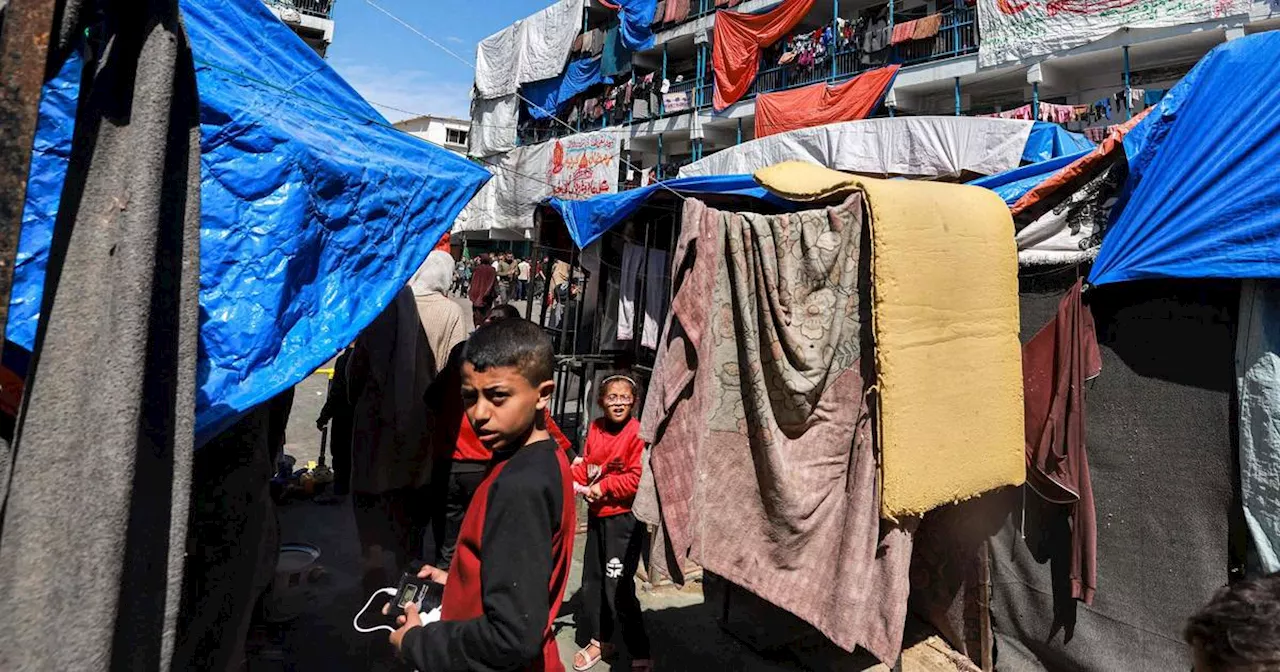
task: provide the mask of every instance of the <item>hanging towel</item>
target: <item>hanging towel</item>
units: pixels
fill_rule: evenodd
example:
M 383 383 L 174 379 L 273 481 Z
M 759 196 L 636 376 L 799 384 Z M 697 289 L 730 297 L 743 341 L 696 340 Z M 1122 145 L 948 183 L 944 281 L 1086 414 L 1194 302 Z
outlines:
M 667 0 L 664 15 L 664 23 L 671 24 L 684 22 L 687 19 L 690 11 L 690 0 Z
M 626 243 L 624 247 L 620 283 L 617 331 L 617 341 L 631 341 L 634 337 L 635 309 L 635 303 L 637 295 L 637 280 L 640 269 L 645 260 L 644 248 L 631 243 Z
M 758 71 L 760 50 L 773 44 L 788 33 L 807 15 L 816 0 L 785 0 L 779 6 L 764 14 L 749 14 L 727 11 L 717 12 L 713 33 L 714 108 L 719 111 L 740 100 L 750 87 Z
M 644 479 L 634 508 L 639 516 L 657 509 L 670 552 L 679 560 L 688 559 L 806 621 L 847 652 L 860 646 L 891 666 L 900 652 L 909 589 L 910 529 L 879 520 L 876 467 L 861 363 L 868 267 L 862 252 L 864 202 L 859 194 L 836 206 L 780 215 L 721 212 L 690 197 L 683 206 L 683 225 L 673 260 L 675 291 L 648 391 L 640 436 L 652 443 L 649 464 L 653 487 Z
M 914 38 L 915 30 L 917 21 L 906 22 L 895 24 L 892 30 L 892 35 L 890 39 L 890 45 L 896 45 L 910 41 Z
M 834 87 L 821 83 L 788 91 L 758 95 L 756 101 L 755 138 L 759 138 L 796 129 L 867 118 L 877 108 L 892 85 L 900 66 L 893 65 L 864 73 Z
M 660 0 L 656 3 L 653 18 L 651 23 L 654 25 L 664 23 L 666 0 Z
M 912 22 L 915 24 L 912 39 L 917 40 L 921 40 L 934 38 L 938 34 L 941 24 L 942 14 L 934 14 Z
M 1078 280 L 1063 297 L 1054 318 L 1022 348 L 1026 444 L 1027 485 L 1045 501 L 1067 507 L 1072 532 L 1070 581 L 1072 598 L 1092 604 L 1097 584 L 1097 523 L 1085 441 L 1085 383 L 1100 373 L 1102 364 L 1092 313 L 1082 302 L 1082 281 Z
M 965 500 L 1003 486 L 1020 484 L 1025 480 L 1022 369 L 1018 337 L 1017 264 L 1013 222 L 1007 206 L 995 193 L 977 186 L 862 178 L 794 160 L 756 171 L 755 179 L 768 189 L 792 200 L 845 193 L 865 193 L 871 219 L 875 347 L 883 481 L 881 509 L 886 519 L 918 515 L 942 505 Z
M 646 268 L 646 284 L 644 317 L 642 329 L 641 346 L 651 349 L 657 348 L 662 321 L 666 311 L 667 300 L 671 285 L 667 272 L 667 251 L 653 248 L 648 254 Z

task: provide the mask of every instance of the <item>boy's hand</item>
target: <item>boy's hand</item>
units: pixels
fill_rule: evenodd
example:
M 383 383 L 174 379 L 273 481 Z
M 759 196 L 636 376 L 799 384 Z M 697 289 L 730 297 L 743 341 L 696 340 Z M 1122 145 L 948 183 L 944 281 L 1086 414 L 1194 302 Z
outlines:
M 589 487 L 585 496 L 588 501 L 593 503 L 603 498 L 603 493 L 600 486 L 597 482 Z
M 400 627 L 390 635 L 390 641 L 399 654 L 404 636 L 411 628 L 423 626 L 417 603 L 410 602 L 405 609 L 405 614 L 397 618 L 397 625 Z
M 443 585 L 447 584 L 448 578 L 448 572 L 430 565 L 424 565 L 419 571 L 417 577 L 423 579 L 427 579 L 439 584 Z

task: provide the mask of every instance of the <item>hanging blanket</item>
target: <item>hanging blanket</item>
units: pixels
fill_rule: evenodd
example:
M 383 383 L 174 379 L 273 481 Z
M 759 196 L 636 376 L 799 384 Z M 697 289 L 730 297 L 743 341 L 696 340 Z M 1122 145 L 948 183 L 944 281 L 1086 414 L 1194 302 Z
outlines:
M 792 130 L 866 118 L 877 108 L 892 84 L 900 66 L 893 65 L 864 73 L 838 85 L 830 86 L 820 83 L 802 88 L 757 96 L 756 104 L 755 137 L 759 138 Z
M 620 24 L 620 34 L 621 42 L 629 51 L 640 51 L 649 49 L 654 46 L 654 35 L 651 27 L 656 9 L 656 0 L 619 0 L 615 3 L 608 0 L 600 0 L 601 4 L 608 8 L 618 12 Z
M 879 521 L 876 470 L 862 366 L 868 268 L 862 246 L 863 201 L 860 193 L 839 206 L 777 216 L 720 212 L 689 198 L 674 259 L 675 293 L 657 358 L 641 433 L 652 444 L 650 470 L 655 488 L 643 488 L 635 507 L 642 517 L 660 504 L 662 526 L 677 559 L 687 558 L 806 621 L 847 651 L 859 645 L 890 665 L 899 653 L 905 619 L 911 540 L 907 529 Z
M 664 19 L 664 23 L 670 24 L 683 22 L 687 19 L 690 11 L 690 0 L 667 0 L 665 7 Z
M 494 98 L 514 94 L 521 84 L 550 78 L 559 74 L 563 69 L 571 48 L 582 26 L 583 0 L 562 0 L 509 26 L 503 30 L 484 39 L 477 45 L 475 87 L 481 98 Z
M 556 114 L 558 109 L 576 95 L 603 81 L 600 58 L 579 59 L 570 63 L 563 74 L 551 79 L 528 84 L 523 87 L 523 97 L 529 101 L 528 114 L 532 119 L 541 119 L 548 118 Z
M 769 12 L 761 14 L 749 14 L 727 11 L 717 11 L 713 32 L 714 109 L 719 111 L 740 100 L 751 86 L 758 72 L 761 49 L 769 46 L 787 34 L 807 15 L 816 0 L 785 0 Z

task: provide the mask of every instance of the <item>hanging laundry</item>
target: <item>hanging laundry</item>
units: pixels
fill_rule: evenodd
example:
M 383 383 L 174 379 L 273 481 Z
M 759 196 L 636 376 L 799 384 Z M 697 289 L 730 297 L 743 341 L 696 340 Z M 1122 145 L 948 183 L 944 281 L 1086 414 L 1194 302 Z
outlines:
M 942 18 L 942 14 L 933 14 L 913 22 L 915 26 L 913 33 L 912 39 L 916 40 L 933 39 L 939 32 Z
M 522 88 L 522 96 L 527 100 L 528 116 L 534 119 L 545 119 L 556 115 L 557 111 L 573 97 L 602 82 L 601 58 L 576 60 L 569 63 L 563 74 L 555 78 L 527 84 Z
M 914 38 L 916 21 L 909 21 L 895 24 L 892 30 L 892 35 L 890 39 L 890 45 L 896 45 L 910 41 Z
M 863 73 L 845 82 L 832 86 L 820 83 L 792 90 L 758 95 L 756 101 L 755 137 L 759 138 L 796 129 L 866 118 L 877 108 L 892 85 L 900 66 L 894 65 Z
M 644 247 L 628 242 L 624 245 L 621 270 L 617 328 L 616 337 L 618 341 L 629 341 L 634 339 L 635 305 L 637 294 L 637 280 L 641 267 L 645 260 Z M 642 172 L 642 183 L 646 183 L 648 170 Z
M 688 111 L 691 107 L 691 92 L 687 91 L 663 94 L 663 109 L 665 113 L 670 113 Z
M 1048 502 L 1065 506 L 1070 515 L 1072 532 L 1070 578 L 1072 597 L 1087 604 L 1092 603 L 1097 584 L 1097 524 L 1085 442 L 1085 383 L 1101 373 L 1102 362 L 1092 312 L 1081 301 L 1082 281 L 1078 280 L 1062 298 L 1055 318 L 1026 343 L 1022 350 L 1024 387 L 1027 482 L 1032 491 Z
M 655 39 L 651 28 L 656 11 L 656 0 L 617 0 L 616 3 L 609 0 L 600 0 L 601 4 L 610 9 L 618 12 L 620 29 L 620 41 L 629 51 L 640 51 L 653 48 Z
M 605 34 L 601 65 L 601 74 L 605 77 L 615 77 L 631 70 L 631 51 L 626 45 L 622 38 L 621 25 L 613 25 Z
M 785 0 L 782 4 L 764 14 L 746 14 L 728 11 L 718 12 L 713 30 L 713 46 L 712 61 L 714 76 L 714 107 L 718 112 L 741 99 L 756 78 L 760 60 L 760 50 L 775 43 L 803 19 L 814 5 L 815 0 Z
M 681 23 L 687 20 L 690 10 L 690 0 L 667 0 L 664 17 L 664 23 L 669 24 Z
M 661 326 L 665 317 L 670 283 L 667 273 L 667 251 L 659 249 L 651 249 L 647 255 L 645 303 L 641 340 L 642 347 L 657 350 Z
M 663 23 L 665 15 L 666 0 L 659 0 L 656 4 L 654 14 L 650 25 L 655 25 Z
M 1144 106 L 1149 107 L 1156 105 L 1162 100 L 1166 92 L 1165 90 L 1146 90 L 1143 97 Z

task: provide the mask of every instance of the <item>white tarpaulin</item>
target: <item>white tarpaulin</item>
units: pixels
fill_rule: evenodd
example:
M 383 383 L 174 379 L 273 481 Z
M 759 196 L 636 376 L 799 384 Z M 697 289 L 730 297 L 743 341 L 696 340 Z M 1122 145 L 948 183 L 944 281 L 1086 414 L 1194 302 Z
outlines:
M 725 149 L 680 169 L 680 176 L 751 174 L 761 168 L 789 160 L 806 161 L 843 171 L 872 175 L 896 175 L 922 177 L 958 176 L 965 171 L 986 175 L 996 174 L 1019 166 L 1033 123 L 1029 121 L 965 117 L 928 116 L 859 120 L 797 130 L 770 136 Z
M 1248 13 L 1252 0 L 977 0 L 980 28 L 979 64 L 983 67 L 1049 54 L 1077 47 L 1101 39 L 1122 28 L 1156 28 L 1208 21 Z
M 517 145 L 517 131 L 519 108 L 519 98 L 514 94 L 492 99 L 475 98 L 472 102 L 472 124 L 468 138 L 468 154 L 474 157 L 487 157 L 514 149 Z
M 563 71 L 572 45 L 582 28 L 583 0 L 561 0 L 556 3 L 482 40 L 477 47 L 475 85 L 480 98 L 494 98 L 514 94 L 521 84 L 557 76 Z
M 553 196 L 569 200 L 583 200 L 599 194 L 617 192 L 621 138 L 611 133 L 586 133 L 517 149 L 483 160 L 495 176 L 484 186 L 455 222 L 454 232 L 471 232 L 488 231 L 492 238 L 521 238 L 533 228 L 533 214 L 537 204 Z

